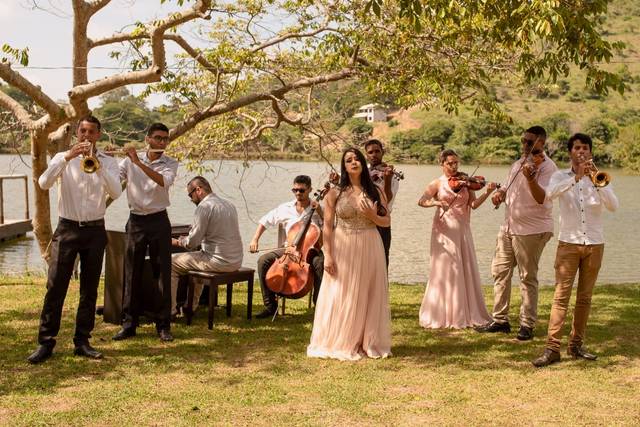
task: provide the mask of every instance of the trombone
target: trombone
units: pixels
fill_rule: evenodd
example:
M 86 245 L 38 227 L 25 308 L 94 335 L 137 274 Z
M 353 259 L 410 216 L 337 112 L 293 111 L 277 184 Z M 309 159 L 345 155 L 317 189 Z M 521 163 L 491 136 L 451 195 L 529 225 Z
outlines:
M 84 172 L 89 174 L 94 173 L 101 167 L 100 161 L 97 158 L 93 151 L 93 143 L 90 148 L 89 155 L 82 158 L 81 163 L 81 167 Z M 112 150 L 102 150 L 101 152 L 107 155 L 127 155 L 128 150 L 126 146 L 120 149 Z M 145 150 L 140 150 L 136 152 L 158 153 L 162 153 L 167 150 L 161 149 L 149 149 Z

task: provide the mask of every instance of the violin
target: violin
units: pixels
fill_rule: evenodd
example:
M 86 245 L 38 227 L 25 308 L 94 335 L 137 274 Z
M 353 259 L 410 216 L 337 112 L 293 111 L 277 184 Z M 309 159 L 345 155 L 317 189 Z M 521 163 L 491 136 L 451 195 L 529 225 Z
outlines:
M 293 225 L 287 233 L 287 247 L 283 255 L 271 265 L 266 275 L 266 286 L 272 291 L 278 295 L 293 299 L 303 298 L 313 287 L 313 275 L 311 271 L 310 261 L 312 252 L 319 250 L 319 242 L 321 235 L 321 229 L 311 221 L 316 208 L 312 208 L 307 216 Z M 322 190 L 314 194 L 316 202 L 320 202 L 329 190 L 330 185 L 327 181 Z
M 448 180 L 449 187 L 455 192 L 453 193 L 458 193 L 462 188 L 466 187 L 470 190 L 476 191 L 481 189 L 488 183 L 483 176 L 471 176 L 463 172 L 457 172 L 456 174 L 449 177 Z M 501 187 L 498 183 L 497 188 Z
M 384 179 L 384 168 L 388 165 L 384 163 L 380 163 L 371 169 L 371 177 L 374 182 L 377 182 Z M 392 174 L 393 174 L 393 178 L 399 181 L 404 179 L 404 173 L 400 171 L 393 169 Z

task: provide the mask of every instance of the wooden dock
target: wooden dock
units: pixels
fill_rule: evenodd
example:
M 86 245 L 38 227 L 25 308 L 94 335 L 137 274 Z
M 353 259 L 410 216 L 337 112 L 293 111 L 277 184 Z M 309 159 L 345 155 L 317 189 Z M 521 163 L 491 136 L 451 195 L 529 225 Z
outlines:
M 29 212 L 28 183 L 28 179 L 27 175 L 0 175 L 0 242 L 2 242 L 24 236 L 28 232 L 33 230 Z M 4 215 L 4 191 L 3 184 L 5 180 L 10 180 L 12 179 L 17 179 L 24 180 L 25 213 L 24 219 L 12 220 L 5 220 Z

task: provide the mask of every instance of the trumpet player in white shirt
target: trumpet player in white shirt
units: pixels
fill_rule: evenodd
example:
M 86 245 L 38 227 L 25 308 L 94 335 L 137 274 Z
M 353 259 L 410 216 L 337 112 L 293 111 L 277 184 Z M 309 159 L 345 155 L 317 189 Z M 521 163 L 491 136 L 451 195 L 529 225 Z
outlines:
M 597 171 L 592 160 L 592 139 L 585 134 L 577 133 L 568 140 L 568 149 L 571 161 L 571 168 L 557 171 L 552 177 L 546 191 L 548 199 L 559 199 L 560 215 L 560 226 L 555 264 L 556 278 L 556 287 L 550 317 L 546 347 L 543 354 L 532 362 L 535 367 L 544 367 L 559 361 L 562 330 L 569 304 L 574 278 L 578 276 L 576 301 L 567 353 L 570 357 L 591 360 L 596 360 L 597 356 L 585 350 L 583 346 L 587 321 L 590 311 L 592 295 L 601 265 L 604 250 L 603 217 L 604 210 L 615 211 L 619 205 L 618 199 L 614 193 L 608 176 Z
M 39 347 L 27 358 L 30 363 L 40 363 L 51 357 L 59 330 L 63 306 L 76 257 L 80 255 L 80 296 L 76 319 L 76 327 L 74 337 L 74 354 L 95 359 L 100 359 L 103 355 L 88 344 L 94 325 L 97 292 L 107 238 L 104 223 L 107 194 L 114 200 L 121 195 L 117 161 L 97 151 L 95 145 L 101 134 L 101 124 L 94 116 L 87 116 L 79 120 L 76 132 L 78 142 L 67 151 L 58 153 L 52 158 L 46 171 L 38 178 L 40 188 L 48 190 L 58 181 L 58 205 L 59 221 L 51 241 L 48 273 L 47 288 L 40 320 L 38 339 Z

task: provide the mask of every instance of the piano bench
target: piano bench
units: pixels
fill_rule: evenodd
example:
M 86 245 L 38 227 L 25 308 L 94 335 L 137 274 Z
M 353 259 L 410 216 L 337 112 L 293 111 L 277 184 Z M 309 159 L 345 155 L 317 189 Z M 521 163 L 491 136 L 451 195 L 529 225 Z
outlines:
M 247 319 L 252 319 L 253 287 L 254 276 L 255 270 L 243 267 L 236 271 L 230 272 L 188 271 L 187 305 L 185 308 L 186 325 L 191 325 L 193 314 L 193 307 L 192 307 L 194 291 L 194 279 L 198 279 L 202 281 L 204 286 L 209 286 L 208 330 L 213 328 L 214 306 L 217 304 L 218 286 L 226 284 L 226 313 L 227 317 L 231 317 L 232 297 L 233 284 L 247 282 Z

